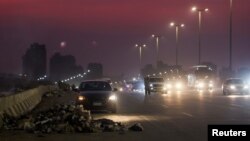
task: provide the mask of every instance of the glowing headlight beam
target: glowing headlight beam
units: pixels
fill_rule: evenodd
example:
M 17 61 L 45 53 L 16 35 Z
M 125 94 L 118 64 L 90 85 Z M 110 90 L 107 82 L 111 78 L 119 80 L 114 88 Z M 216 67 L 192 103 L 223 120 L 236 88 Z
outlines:
M 79 95 L 78 100 L 81 101 L 85 100 L 85 97 L 84 96 L 80 96 Z
M 231 85 L 230 88 L 231 89 L 233 90 L 237 88 L 233 85 Z
M 200 88 L 203 88 L 204 87 L 204 83 L 200 82 L 200 84 L 199 82 L 197 86 Z
M 117 99 L 116 95 L 111 95 L 109 98 L 109 100 L 114 101 L 118 100 Z
M 182 88 L 182 84 L 180 83 L 178 83 L 174 86 L 178 89 L 181 89 Z

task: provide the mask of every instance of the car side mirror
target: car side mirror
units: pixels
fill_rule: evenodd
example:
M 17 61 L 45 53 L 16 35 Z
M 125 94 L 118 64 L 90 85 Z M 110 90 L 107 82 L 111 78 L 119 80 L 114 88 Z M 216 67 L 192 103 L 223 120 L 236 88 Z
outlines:
M 113 91 L 116 92 L 119 90 L 116 88 L 114 88 Z

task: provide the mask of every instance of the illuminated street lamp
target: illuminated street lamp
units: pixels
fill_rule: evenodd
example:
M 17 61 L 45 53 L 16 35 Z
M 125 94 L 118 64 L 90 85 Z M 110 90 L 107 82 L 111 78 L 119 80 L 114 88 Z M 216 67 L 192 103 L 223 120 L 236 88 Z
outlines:
M 140 66 L 140 70 L 142 67 L 142 48 L 145 48 L 146 46 L 146 44 L 135 44 L 135 47 L 138 48 L 139 48 L 139 56 Z
M 198 35 L 199 33 L 198 47 L 199 47 L 198 52 L 198 62 L 200 65 L 201 61 L 201 22 L 202 14 L 203 12 L 207 12 L 210 10 L 207 8 L 198 8 L 194 6 L 191 10 L 194 12 L 198 12 L 198 17 L 199 27 L 199 31 Z
M 170 25 L 171 27 L 175 27 L 176 31 L 176 65 L 178 65 L 178 48 L 179 34 L 179 29 L 184 27 L 184 24 L 177 24 L 173 22 L 171 22 Z
M 157 55 L 156 53 L 157 58 L 156 59 L 156 63 L 160 60 L 159 53 L 159 39 L 161 36 L 153 34 L 151 36 L 154 40 L 155 38 L 156 46 L 156 51 Z

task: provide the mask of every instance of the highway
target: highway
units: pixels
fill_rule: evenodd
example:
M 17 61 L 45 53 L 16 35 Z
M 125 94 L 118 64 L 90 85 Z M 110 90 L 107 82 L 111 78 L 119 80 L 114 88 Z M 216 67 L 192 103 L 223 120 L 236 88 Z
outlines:
M 221 91 L 218 90 L 212 93 L 200 93 L 192 91 L 188 91 L 177 93 L 170 93 L 165 95 L 153 94 L 149 96 L 145 96 L 143 93 L 125 92 L 118 93 L 118 110 L 117 114 L 103 113 L 94 113 L 93 118 L 108 118 L 116 121 L 120 121 L 128 125 L 140 122 L 144 128 L 144 132 L 136 132 L 128 131 L 122 134 L 115 132 L 83 134 L 79 133 L 69 134 L 55 134 L 45 135 L 45 137 L 38 137 L 33 134 L 24 133 L 21 131 L 0 133 L 1 141 L 37 140 L 36 141 L 42 140 L 49 141 L 53 140 L 68 141 L 76 141 L 81 140 L 96 141 L 100 140 L 107 141 L 119 140 L 120 141 L 126 141 L 130 140 L 137 141 L 152 141 L 159 140 L 182 141 L 203 141 L 207 140 L 207 124 L 250 124 L 250 95 L 234 95 L 224 96 Z M 57 99 L 64 99 L 64 101 L 72 101 L 69 97 L 73 97 L 73 95 L 68 95 Z

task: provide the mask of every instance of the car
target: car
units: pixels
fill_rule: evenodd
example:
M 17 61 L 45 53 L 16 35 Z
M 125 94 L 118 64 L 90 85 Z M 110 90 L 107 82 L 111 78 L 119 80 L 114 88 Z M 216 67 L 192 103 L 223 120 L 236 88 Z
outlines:
M 145 94 L 151 94 L 153 92 L 157 93 L 164 94 L 167 92 L 167 89 L 164 87 L 165 81 L 163 77 L 149 76 L 151 77 L 145 77 L 144 80 L 145 90 Z
M 111 111 L 112 113 L 116 113 L 117 109 L 116 107 L 117 103 L 117 96 L 115 92 L 118 90 L 116 88 L 112 89 L 112 88 L 109 82 L 101 80 L 90 80 L 88 81 L 84 81 L 80 84 L 79 89 L 79 94 L 76 101 L 78 102 L 75 102 L 79 105 L 83 105 L 84 108 L 89 110 L 92 111 Z
M 229 79 L 228 79 L 224 82 L 222 86 L 222 90 L 224 95 L 235 94 L 249 94 L 249 87 L 242 79 L 238 78 L 231 78 Z
M 132 83 L 132 91 L 135 92 L 142 92 L 144 89 L 144 85 L 143 81 L 136 81 Z

